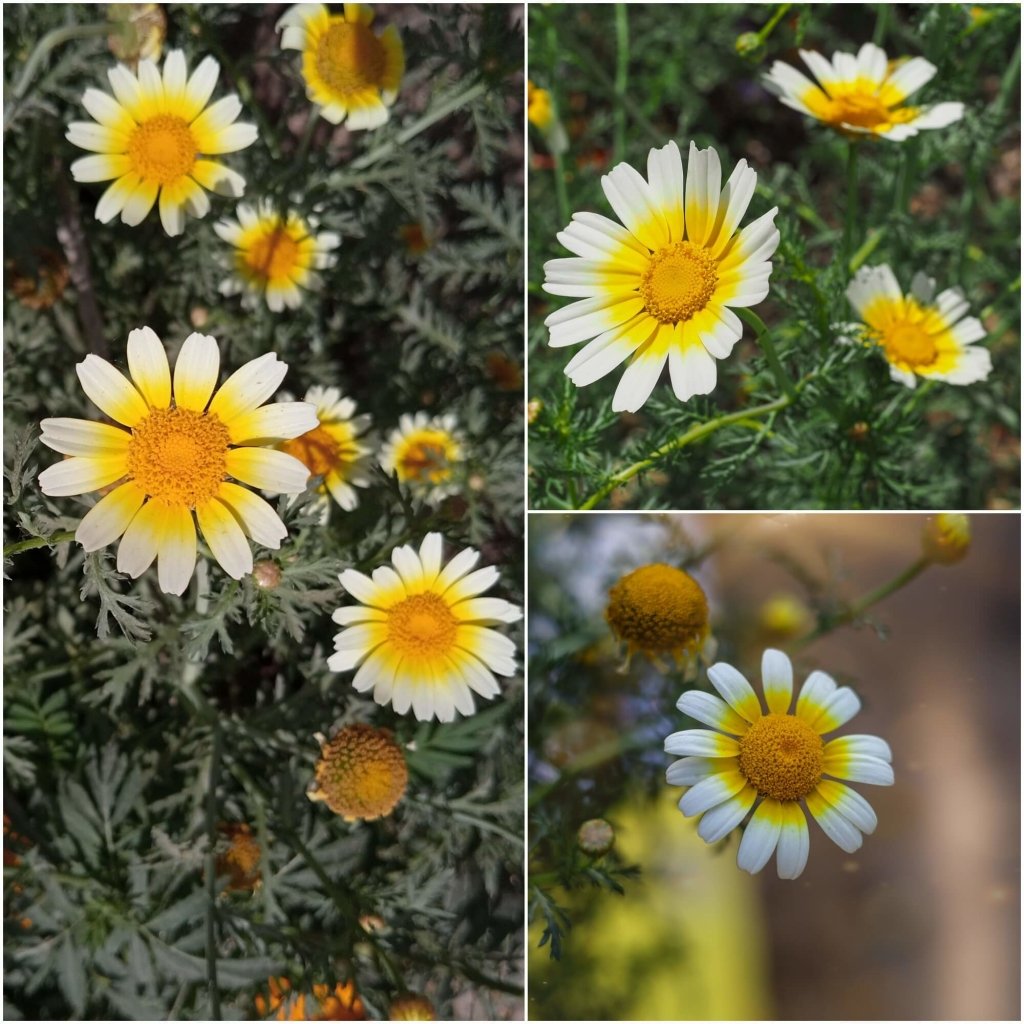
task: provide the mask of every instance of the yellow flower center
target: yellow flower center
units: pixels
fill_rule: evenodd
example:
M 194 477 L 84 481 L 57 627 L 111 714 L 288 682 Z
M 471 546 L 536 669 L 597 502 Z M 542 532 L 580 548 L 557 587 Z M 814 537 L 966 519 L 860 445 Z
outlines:
M 321 425 L 314 429 L 296 438 L 286 441 L 280 445 L 280 449 L 298 459 L 308 468 L 313 476 L 322 476 L 344 465 L 346 461 L 350 461 L 354 453 L 351 448 L 343 449 L 340 440 Z
M 442 483 L 453 475 L 449 455 L 449 446 L 440 435 L 436 439 L 428 436 L 409 442 L 397 459 L 396 463 L 400 479 L 405 480 L 411 479 L 434 484 Z
M 164 186 L 174 183 L 191 171 L 195 163 L 198 147 L 188 124 L 184 119 L 174 115 L 161 114 L 142 121 L 131 133 L 128 144 L 128 154 L 134 169 L 142 179 Z
M 299 242 L 295 240 L 285 227 L 279 225 L 267 229 L 241 256 L 249 273 L 264 281 L 277 281 L 289 279 L 296 268 L 300 251 Z
M 892 110 L 883 100 L 885 89 L 880 94 L 874 82 L 865 82 L 860 85 L 850 84 L 843 92 L 841 86 L 834 86 L 830 97 L 816 87 L 803 97 L 804 101 L 815 116 L 826 122 L 835 126 L 846 124 L 861 128 L 885 131 L 889 126 L 910 121 L 918 115 L 918 109 L 913 107 L 900 107 Z
M 330 26 L 317 43 L 315 53 L 316 69 L 326 85 L 340 95 L 349 96 L 371 89 L 379 89 L 383 82 L 386 69 L 386 56 L 384 46 L 367 25 L 338 18 L 331 20 Z
M 442 597 L 433 593 L 424 593 L 408 597 L 388 610 L 387 628 L 389 641 L 404 657 L 411 659 L 440 656 L 448 652 L 454 645 L 458 622 Z
M 890 362 L 904 364 L 912 368 L 930 366 L 936 361 L 938 350 L 933 336 L 928 333 L 920 322 L 902 321 L 887 326 L 881 333 L 881 343 Z
M 717 263 L 705 250 L 688 241 L 682 241 L 663 248 L 651 256 L 649 264 L 641 279 L 640 290 L 647 312 L 662 323 L 675 323 L 687 320 L 706 307 L 718 283 Z
M 703 641 L 708 631 L 708 605 L 701 586 L 685 572 L 664 564 L 658 563 L 639 568 L 623 577 L 610 589 L 606 618 L 615 635 L 628 643 L 630 648 L 654 654 L 672 652 L 694 651 Z
M 758 719 L 740 740 L 739 771 L 761 795 L 783 801 L 794 801 L 806 796 L 814 790 L 821 778 L 824 767 L 824 746 L 821 737 L 801 718 L 791 715 L 769 714 Z
M 154 409 L 134 427 L 128 451 L 128 466 L 130 477 L 142 487 L 148 496 L 170 504 L 191 508 L 215 496 L 227 474 L 226 459 L 229 443 L 228 429 L 215 415 L 178 408 Z

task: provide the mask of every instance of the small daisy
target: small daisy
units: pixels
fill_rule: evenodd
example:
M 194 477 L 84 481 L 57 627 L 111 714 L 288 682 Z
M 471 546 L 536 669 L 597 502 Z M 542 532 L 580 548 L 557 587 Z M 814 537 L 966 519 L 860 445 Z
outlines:
M 742 333 L 742 323 L 730 307 L 750 307 L 765 299 L 779 233 L 774 226 L 776 207 L 736 233 L 755 191 L 757 174 L 741 159 L 723 188 L 718 152 L 690 145 L 685 188 L 681 153 L 674 141 L 648 154 L 648 179 L 624 162 L 601 179 L 605 195 L 624 227 L 596 213 L 578 213 L 557 239 L 577 256 L 546 262 L 546 292 L 581 299 L 549 315 L 550 346 L 563 347 L 594 338 L 567 364 L 565 372 L 578 387 L 591 384 L 629 360 L 613 398 L 612 410 L 635 412 L 649 399 L 667 361 L 673 390 L 680 401 L 713 391 L 717 381 L 716 360 L 726 358 Z
M 413 493 L 430 505 L 437 506 L 445 498 L 458 492 L 459 488 L 456 472 L 464 460 L 461 438 L 457 431 L 457 420 L 451 415 L 430 418 L 422 411 L 413 416 L 401 415 L 399 424 L 381 448 L 380 463 L 387 474 L 397 473 L 399 482 L 407 485 Z
M 302 72 L 309 100 L 318 106 L 323 117 L 335 125 L 345 121 L 348 129 L 373 129 L 385 124 L 389 116 L 388 107 L 394 103 L 404 71 L 404 50 L 397 31 L 391 24 L 378 36 L 369 28 L 375 17 L 372 9 L 365 4 L 345 3 L 343 15 L 332 15 L 323 4 L 299 4 L 289 9 L 278 22 L 278 29 L 283 28 L 282 48 L 300 50 L 302 54 Z
M 69 458 L 48 468 L 39 475 L 40 488 L 49 496 L 81 495 L 117 484 L 85 515 L 75 535 L 86 551 L 95 551 L 120 538 L 116 569 L 136 579 L 157 559 L 159 585 L 163 592 L 179 595 L 187 588 L 195 567 L 197 540 L 193 514 L 215 559 L 234 580 L 253 571 L 253 557 L 246 535 L 267 548 L 278 549 L 288 530 L 268 503 L 238 483 L 278 493 L 299 493 L 310 475 L 301 461 L 264 446 L 311 430 L 317 423 L 313 405 L 299 402 L 264 405 L 283 380 L 288 368 L 271 352 L 240 367 L 215 393 L 220 359 L 216 339 L 193 332 L 181 346 L 172 375 L 163 345 L 151 328 L 131 330 L 126 351 L 131 381 L 106 360 L 91 354 L 75 367 L 86 395 L 107 417 L 128 429 L 106 423 L 68 418 L 43 419 L 41 441 Z
M 121 63 L 107 72 L 114 96 L 92 88 L 86 90 L 81 102 L 97 123 L 75 122 L 69 125 L 67 138 L 75 145 L 97 154 L 77 160 L 70 167 L 77 182 L 97 182 L 115 179 L 100 198 L 95 217 L 105 224 L 118 215 L 130 227 L 142 222 L 159 198 L 159 215 L 166 234 L 173 236 L 183 233 L 185 211 L 202 218 L 211 207 L 204 189 L 232 197 L 242 196 L 246 182 L 240 174 L 207 157 L 243 150 L 257 139 L 257 130 L 252 124 L 234 123 L 243 108 L 237 96 L 229 95 L 207 106 L 218 81 L 219 63 L 207 56 L 189 77 L 183 51 L 173 50 L 166 55 L 162 77 L 154 61 L 140 60 L 137 76 Z
M 236 274 L 222 282 L 219 291 L 227 296 L 243 292 L 251 305 L 264 299 L 272 312 L 281 312 L 285 307 L 296 308 L 302 303 L 302 289 L 312 290 L 321 287 L 322 281 L 315 271 L 332 267 L 336 258 L 329 254 L 341 244 L 340 236 L 331 232 L 313 233 L 315 224 L 291 210 L 284 219 L 270 201 L 264 200 L 255 208 L 242 202 L 237 208 L 237 220 L 223 219 L 214 224 L 214 231 L 235 249 L 233 265 Z
M 344 628 L 335 638 L 336 652 L 328 659 L 330 669 L 339 672 L 358 668 L 352 683 L 358 692 L 372 691 L 377 704 L 391 703 L 399 715 L 411 710 L 418 720 L 454 721 L 456 711 L 466 716 L 475 713 L 473 692 L 490 699 L 500 692 L 493 673 L 510 677 L 516 672 L 514 643 L 488 626 L 498 623 L 513 623 L 523 617 L 519 608 L 501 599 L 479 596 L 497 583 L 500 574 L 494 566 L 471 571 L 481 557 L 477 551 L 466 548 L 442 566 L 442 537 L 436 532 L 425 536 L 418 553 L 410 546 L 401 546 L 392 551 L 392 566 L 378 567 L 370 578 L 350 568 L 339 576 L 343 587 L 361 604 L 338 608 L 332 619 Z
M 686 691 L 676 704 L 680 711 L 714 728 L 678 731 L 665 740 L 665 751 L 684 756 L 666 770 L 668 784 L 690 787 L 678 805 L 685 816 L 703 815 L 697 832 L 709 845 L 726 837 L 758 804 L 744 830 L 738 853 L 738 866 L 752 874 L 762 869 L 776 851 L 779 878 L 795 879 L 803 872 L 809 852 L 809 834 L 801 800 L 829 838 L 849 854 L 855 852 L 878 824 L 875 813 L 863 797 L 837 779 L 880 785 L 893 785 L 892 753 L 886 742 L 872 735 L 848 735 L 825 742 L 822 737 L 848 722 L 860 710 L 860 701 L 849 687 L 838 687 L 832 678 L 820 671 L 813 671 L 800 690 L 794 714 L 790 714 L 794 675 L 789 657 L 771 648 L 763 653 L 762 681 L 769 712 L 764 715 L 760 701 L 746 678 L 730 665 L 721 662 L 708 669 L 708 677 L 723 699 L 701 691 Z
M 864 322 L 855 326 L 853 338 L 878 347 L 888 362 L 892 379 L 913 388 L 917 377 L 937 379 L 951 384 L 966 385 L 986 379 L 992 368 L 991 356 L 988 350 L 974 345 L 986 335 L 981 323 L 976 317 L 963 317 L 970 307 L 959 288 L 946 289 L 935 298 L 935 281 L 918 272 L 913 278 L 910 295 L 905 298 L 890 266 L 861 268 L 847 288 L 846 296 Z
M 339 388 L 316 385 L 307 390 L 305 401 L 315 406 L 319 425 L 313 430 L 282 443 L 279 448 L 303 462 L 313 476 L 322 478 L 317 491 L 326 498 L 329 494 L 345 512 L 355 509 L 359 503 L 355 487 L 368 487 L 370 483 L 368 473 L 370 449 L 364 437 L 370 426 L 370 415 L 355 415 L 356 402 L 341 395 Z
M 865 43 L 856 55 L 836 52 L 831 62 L 817 52 L 800 50 L 800 56 L 818 81 L 817 85 L 790 65 L 776 61 L 765 79 L 779 91 L 782 103 L 848 134 L 878 136 L 894 141 L 902 141 L 915 135 L 921 130 L 945 127 L 963 117 L 964 105 L 957 101 L 917 107 L 903 105 L 908 96 L 920 89 L 936 74 L 937 68 L 921 57 L 888 62 L 885 52 L 872 43 Z

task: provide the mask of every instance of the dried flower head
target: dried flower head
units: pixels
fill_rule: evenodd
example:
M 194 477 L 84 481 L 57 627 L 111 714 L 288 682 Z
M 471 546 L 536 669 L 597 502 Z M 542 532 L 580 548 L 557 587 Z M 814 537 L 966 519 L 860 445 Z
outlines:
M 216 858 L 216 875 L 228 878 L 227 889 L 234 891 L 252 891 L 260 885 L 261 879 L 260 870 L 261 848 L 248 825 L 244 823 L 220 823 L 218 830 L 227 841 L 227 846 Z

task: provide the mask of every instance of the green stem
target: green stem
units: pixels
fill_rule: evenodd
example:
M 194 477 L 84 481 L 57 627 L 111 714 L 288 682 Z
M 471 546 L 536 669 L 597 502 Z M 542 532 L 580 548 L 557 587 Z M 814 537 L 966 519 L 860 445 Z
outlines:
M 847 187 L 845 216 L 841 255 L 843 265 L 848 267 L 854 242 L 858 200 L 858 143 L 852 140 L 848 142 Z
M 878 11 L 872 41 L 877 46 L 881 46 L 885 38 L 888 26 L 890 3 L 878 3 Z
M 851 274 L 856 272 L 872 254 L 887 234 L 887 227 L 883 226 L 875 230 L 870 231 L 868 237 L 850 260 L 849 267 Z
M 214 715 L 211 722 L 213 744 L 211 752 L 207 796 L 206 821 L 208 848 L 206 858 L 206 885 L 207 889 L 206 934 L 207 983 L 209 988 L 211 1017 L 216 1020 L 221 1019 L 220 997 L 217 973 L 216 906 L 216 881 L 217 803 L 216 797 L 222 746 L 222 734 L 218 717 Z
M 542 801 L 552 791 L 567 781 L 617 758 L 630 751 L 644 748 L 649 745 L 650 739 L 646 734 L 638 732 L 627 736 L 613 739 L 597 745 L 574 760 L 572 764 L 562 771 L 558 778 L 550 782 L 531 788 L 528 799 L 528 806 L 532 808 Z
M 3 551 L 4 558 L 19 554 L 25 551 L 47 546 L 53 547 L 61 543 L 69 542 L 75 540 L 75 531 L 62 531 L 47 537 L 35 537 L 5 545 Z
M 565 179 L 564 161 L 562 153 L 553 151 L 552 155 L 554 164 L 553 169 L 558 216 L 560 225 L 568 225 L 570 220 L 570 210 Z
M 795 400 L 797 396 L 796 386 L 782 366 L 768 328 L 756 313 L 748 308 L 742 307 L 736 310 L 739 317 L 756 332 L 758 343 L 763 350 L 773 376 L 778 386 L 791 400 Z
M 775 401 L 748 409 L 724 415 L 697 425 L 653 452 L 646 458 L 627 467 L 615 474 L 580 506 L 581 511 L 593 509 L 608 495 L 618 487 L 623 485 L 638 474 L 650 468 L 665 456 L 704 439 L 720 429 L 755 416 L 767 415 L 790 406 L 794 399 L 787 394 Z
M 757 34 L 760 41 L 764 43 L 778 24 L 783 18 L 792 6 L 792 3 L 786 3 L 778 5 L 772 16 L 766 24 Z
M 795 642 L 792 650 L 800 650 L 838 627 L 854 621 L 870 608 L 899 590 L 913 580 L 931 563 L 927 558 L 921 557 L 891 580 L 876 589 L 858 601 L 848 606 L 843 612 L 824 621 L 809 634 Z
M 478 81 L 469 84 L 426 112 L 418 119 L 400 132 L 392 139 L 383 143 L 352 162 L 349 166 L 349 170 L 361 170 L 373 165 L 410 141 L 416 136 L 464 105 L 471 103 L 487 91 L 486 83 Z
M 615 106 L 614 113 L 614 159 L 617 164 L 625 158 L 626 116 L 625 100 L 628 84 L 629 58 L 629 31 L 627 7 L 625 3 L 616 3 L 615 8 L 616 54 L 616 71 L 614 85 Z
M 1011 96 L 1020 88 L 1019 81 L 1021 66 L 1021 44 L 1018 42 L 1014 55 L 1002 78 L 999 92 L 992 108 L 993 112 L 997 117 L 1001 116 Z

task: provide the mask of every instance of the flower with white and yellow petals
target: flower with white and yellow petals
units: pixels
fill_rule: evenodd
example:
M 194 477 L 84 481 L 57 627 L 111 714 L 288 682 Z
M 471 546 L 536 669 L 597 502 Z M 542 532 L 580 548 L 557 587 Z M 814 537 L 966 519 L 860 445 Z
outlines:
M 255 208 L 242 202 L 236 210 L 237 220 L 222 219 L 214 224 L 214 230 L 226 242 L 234 247 L 233 276 L 221 283 L 220 292 L 226 295 L 244 293 L 247 302 L 264 300 L 272 312 L 279 312 L 286 308 L 297 308 L 302 302 L 303 290 L 319 289 L 323 283 L 316 271 L 333 267 L 336 258 L 330 252 L 341 245 L 340 235 L 330 232 L 314 233 L 314 224 L 292 210 L 283 218 L 270 201 L 263 201 Z
M 465 549 L 443 565 L 441 534 L 429 533 L 417 551 L 406 545 L 392 551 L 392 565 L 376 568 L 370 578 L 350 568 L 340 575 L 342 585 L 360 604 L 338 608 L 332 619 L 344 628 L 335 638 L 336 652 L 327 660 L 331 670 L 341 672 L 358 668 L 352 683 L 359 692 L 373 691 L 374 700 L 381 705 L 390 703 L 398 714 L 411 710 L 417 719 L 451 722 L 457 712 L 467 716 L 475 712 L 473 693 L 488 699 L 500 693 L 494 674 L 511 677 L 516 671 L 514 643 L 489 626 L 516 622 L 523 617 L 519 608 L 502 599 L 479 596 L 499 582 L 499 571 L 492 566 L 472 571 L 480 558 L 478 551 Z
M 193 332 L 181 347 L 172 374 L 163 345 L 153 331 L 146 327 L 130 331 L 126 353 L 131 381 L 106 360 L 91 354 L 75 368 L 86 395 L 114 424 L 58 417 L 41 421 L 43 444 L 69 457 L 40 473 L 39 485 L 47 496 L 79 495 L 116 485 L 85 515 L 75 535 L 87 552 L 97 550 L 120 538 L 116 568 L 136 579 L 157 559 L 159 588 L 169 594 L 183 594 L 193 574 L 197 549 L 196 521 L 213 555 L 228 575 L 237 580 L 253 570 L 253 556 L 246 534 L 259 544 L 276 550 L 288 531 L 269 503 L 240 484 L 279 493 L 299 493 L 305 488 L 309 473 L 301 461 L 265 446 L 310 430 L 317 424 L 314 406 L 303 402 L 264 405 L 281 383 L 288 369 L 272 352 L 243 365 L 216 390 L 220 359 L 216 339 Z
M 313 476 L 323 478 L 317 490 L 326 499 L 328 495 L 345 511 L 351 511 L 359 505 L 356 487 L 364 488 L 370 486 L 369 469 L 370 448 L 365 437 L 371 423 L 369 414 L 356 415 L 356 402 L 343 396 L 338 388 L 315 385 L 306 392 L 305 401 L 314 405 L 319 423 L 313 430 L 282 443 L 279 448 L 303 462 Z
M 946 127 L 963 117 L 964 105 L 958 101 L 919 106 L 905 105 L 906 99 L 932 79 L 938 68 L 921 57 L 889 62 L 884 51 L 872 43 L 865 43 L 856 55 L 837 51 L 830 60 L 817 52 L 800 50 L 800 56 L 817 80 L 817 84 L 789 65 L 776 60 L 765 79 L 779 92 L 781 102 L 846 134 L 874 136 L 902 142 L 922 130 Z
M 309 100 L 318 106 L 323 117 L 334 125 L 344 121 L 349 129 L 373 129 L 385 124 L 389 116 L 388 108 L 395 101 L 404 71 L 404 51 L 397 29 L 389 24 L 379 36 L 370 28 L 375 15 L 368 5 L 346 2 L 343 14 L 333 16 L 323 4 L 299 4 L 289 9 L 280 19 L 277 28 L 283 29 L 282 48 L 302 51 L 302 72 Z
M 593 383 L 629 360 L 613 398 L 612 410 L 635 412 L 644 405 L 668 363 L 672 388 L 680 401 L 713 391 L 717 380 L 716 360 L 726 358 L 742 334 L 742 323 L 730 307 L 754 306 L 767 296 L 772 257 L 781 236 L 774 226 L 775 208 L 738 231 L 756 187 L 756 173 L 741 159 L 723 187 L 719 156 L 714 149 L 699 150 L 691 142 L 685 184 L 681 154 L 675 142 L 649 152 L 647 180 L 629 164 L 620 164 L 601 180 L 606 197 L 624 226 L 595 213 L 578 213 L 557 239 L 577 256 L 546 262 L 546 292 L 580 299 L 547 317 L 551 347 L 563 347 L 593 338 L 566 366 L 565 372 L 578 387 Z
M 889 265 L 861 268 L 847 288 L 846 296 L 864 323 L 854 327 L 853 338 L 879 348 L 889 365 L 891 379 L 914 388 L 917 376 L 963 386 L 986 379 L 993 367 L 989 351 L 975 344 L 985 337 L 985 330 L 977 318 L 964 316 L 969 307 L 961 289 L 950 288 L 935 296 L 935 281 L 918 272 L 913 279 L 910 294 L 905 297 Z
M 768 648 L 762 659 L 762 680 L 768 714 L 747 679 L 729 664 L 717 663 L 707 673 L 719 696 L 699 691 L 685 692 L 676 704 L 680 711 L 712 727 L 675 732 L 665 740 L 665 752 L 683 756 L 666 770 L 668 784 L 690 787 L 678 804 L 684 816 L 702 815 L 697 832 L 708 844 L 719 842 L 739 825 L 753 808 L 738 850 L 738 866 L 752 874 L 761 870 L 776 853 L 779 878 L 796 879 L 805 868 L 810 842 L 804 806 L 831 840 L 848 853 L 854 853 L 878 824 L 875 812 L 863 797 L 840 780 L 880 785 L 893 785 L 892 753 L 886 741 L 871 735 L 849 735 L 825 741 L 823 737 L 847 723 L 860 709 L 860 701 L 849 687 L 840 687 L 824 672 L 812 671 L 800 691 L 792 714 L 793 668 L 787 655 Z
M 245 149 L 257 139 L 256 126 L 235 122 L 242 109 L 238 96 L 229 95 L 208 106 L 218 80 L 219 64 L 207 56 L 189 77 L 183 51 L 169 51 L 161 73 L 151 60 L 140 60 L 137 75 L 120 63 L 107 72 L 114 96 L 90 87 L 81 101 L 96 123 L 78 122 L 70 123 L 66 137 L 74 144 L 95 154 L 73 162 L 71 172 L 77 182 L 99 182 L 115 179 L 102 195 L 96 209 L 96 218 L 105 224 L 119 214 L 126 225 L 138 225 L 158 201 L 160 220 L 168 236 L 180 235 L 184 229 L 184 212 L 203 218 L 211 206 L 205 190 L 233 197 L 242 196 L 246 182 L 241 175 L 209 157 Z
M 381 447 L 380 464 L 387 474 L 396 474 L 399 482 L 408 486 L 412 493 L 427 503 L 436 507 L 447 497 L 460 491 L 457 471 L 464 461 L 464 454 L 455 416 L 449 415 L 431 418 L 422 411 L 413 416 L 401 415 L 398 427 Z

